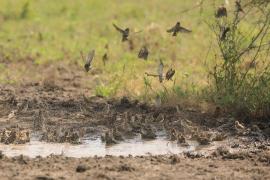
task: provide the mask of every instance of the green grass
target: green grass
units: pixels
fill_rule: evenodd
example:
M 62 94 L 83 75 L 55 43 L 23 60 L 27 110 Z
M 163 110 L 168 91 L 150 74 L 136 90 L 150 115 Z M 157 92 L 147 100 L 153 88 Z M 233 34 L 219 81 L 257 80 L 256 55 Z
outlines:
M 96 49 L 96 56 L 93 63 L 94 69 L 103 69 L 103 73 L 99 76 L 94 91 L 97 95 L 108 96 L 118 96 L 125 95 L 139 97 L 148 101 L 154 99 L 158 95 L 164 101 L 184 99 L 193 96 L 198 96 L 204 89 L 208 87 L 209 73 L 215 63 L 215 59 L 220 60 L 218 47 L 216 43 L 214 34 L 207 24 L 214 24 L 214 10 L 213 1 L 204 1 L 202 12 L 199 8 L 194 8 L 199 1 L 175 0 L 155 0 L 151 1 L 139 0 L 114 0 L 110 1 L 102 0 L 19 0 L 1 0 L 0 13 L 0 65 L 0 83 L 14 83 L 23 81 L 23 78 L 10 79 L 10 74 L 18 73 L 20 78 L 24 76 L 25 67 L 9 70 L 1 60 L 13 62 L 23 61 L 26 57 L 31 57 L 33 64 L 40 66 L 61 61 L 71 64 L 77 64 L 81 66 L 83 71 L 83 62 L 80 56 L 81 49 L 86 53 L 91 49 Z M 174 80 L 160 84 L 157 78 L 146 77 L 144 72 L 155 73 L 161 57 L 164 62 L 166 71 L 170 66 L 176 69 Z M 134 34 L 130 38 L 134 43 L 134 50 L 130 50 L 127 43 L 122 43 L 120 34 L 113 27 L 111 23 L 115 23 L 121 27 L 130 27 L 132 32 L 144 30 L 140 33 Z M 183 26 L 192 30 L 192 34 L 179 34 L 176 38 L 169 35 L 166 30 L 176 23 L 179 20 Z M 141 46 L 147 43 L 150 52 L 149 61 L 138 60 L 137 54 Z M 102 58 L 104 52 L 108 53 L 109 59 L 106 66 L 103 65 Z M 242 27 L 244 31 L 250 28 L 250 23 L 244 23 Z M 233 10 L 234 6 L 233 1 L 228 8 L 230 14 Z M 223 4 L 223 0 L 215 1 L 216 6 Z M 110 45 L 108 51 L 104 48 L 106 44 Z

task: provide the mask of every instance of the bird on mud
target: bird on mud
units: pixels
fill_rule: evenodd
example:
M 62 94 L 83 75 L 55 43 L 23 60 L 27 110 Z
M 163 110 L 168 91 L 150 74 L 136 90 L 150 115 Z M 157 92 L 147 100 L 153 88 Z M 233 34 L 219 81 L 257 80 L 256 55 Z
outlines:
M 138 58 L 140 58 L 146 60 L 147 60 L 149 53 L 149 52 L 146 46 L 143 46 L 140 50 L 138 54 Z
M 216 18 L 227 17 L 227 10 L 225 6 L 224 5 L 220 5 L 222 6 L 218 7 L 217 12 L 216 10 L 215 16 Z
M 141 133 L 141 138 L 144 139 L 155 139 L 156 137 L 155 131 L 153 127 L 150 125 L 142 125 L 140 135 Z
M 85 60 L 85 64 L 84 67 L 86 72 L 88 72 L 91 68 L 91 64 L 93 59 L 95 55 L 95 50 L 91 50 L 88 54 L 87 58 L 85 59 L 83 54 L 81 50 L 81 53 L 80 51 L 82 59 Z
M 163 71 L 164 65 L 161 59 L 160 58 L 160 63 L 158 67 L 157 74 L 158 72 L 159 82 L 162 83 L 163 81 Z
M 240 12 L 244 13 L 244 9 L 243 11 L 240 0 L 236 0 L 235 2 L 236 12 Z
M 122 42 L 123 42 L 128 40 L 129 32 L 130 34 L 130 29 L 128 28 L 122 29 L 117 26 L 118 25 L 113 24 L 113 25 L 117 31 L 119 31 L 122 35 Z
M 168 33 L 172 33 L 172 36 L 177 36 L 177 33 L 181 32 L 184 33 L 188 33 L 192 32 L 192 31 L 185 28 L 180 25 L 180 22 L 177 22 L 173 27 L 167 30 Z
M 165 75 L 167 81 L 168 80 L 172 80 L 173 75 L 174 77 L 175 71 L 175 70 L 171 68 L 166 72 L 166 77 Z
M 226 38 L 227 34 L 230 30 L 230 27 L 226 27 L 222 26 L 221 28 L 220 26 L 221 31 L 220 38 L 221 41 L 224 41 Z

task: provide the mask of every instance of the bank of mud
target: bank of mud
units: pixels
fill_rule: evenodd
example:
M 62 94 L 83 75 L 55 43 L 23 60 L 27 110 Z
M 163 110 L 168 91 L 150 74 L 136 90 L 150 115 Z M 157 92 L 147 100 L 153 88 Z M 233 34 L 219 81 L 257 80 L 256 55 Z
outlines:
M 79 79 L 82 77 L 73 73 L 74 78 L 69 74 L 55 83 L 49 81 L 26 83 L 19 85 L 0 85 L 0 139 L 2 144 L 12 145 L 29 143 L 31 135 L 35 133 L 40 134 L 39 141 L 51 143 L 61 143 L 80 144 L 85 136 L 99 136 L 107 146 L 113 146 L 122 142 L 139 136 L 142 140 L 149 141 L 156 139 L 159 132 L 164 132 L 167 140 L 175 142 L 184 147 L 189 146 L 188 142 L 192 140 L 198 142 L 200 146 L 193 151 L 186 152 L 174 155 L 146 156 L 115 156 L 76 158 L 61 156 L 54 156 L 30 158 L 24 156 L 8 157 L 4 154 L 1 155 L 0 165 L 2 170 L 0 172 L 1 177 L 9 179 L 73 179 L 99 178 L 104 179 L 157 179 L 185 179 L 189 178 L 196 179 L 211 178 L 226 179 L 230 178 L 239 179 L 269 179 L 269 152 L 270 144 L 269 140 L 270 130 L 270 121 L 263 120 L 251 121 L 247 124 L 243 119 L 238 119 L 222 114 L 217 114 L 213 112 L 203 112 L 199 110 L 187 108 L 181 105 L 158 107 L 125 97 L 117 99 L 108 99 L 101 97 L 91 96 L 84 85 L 85 79 Z

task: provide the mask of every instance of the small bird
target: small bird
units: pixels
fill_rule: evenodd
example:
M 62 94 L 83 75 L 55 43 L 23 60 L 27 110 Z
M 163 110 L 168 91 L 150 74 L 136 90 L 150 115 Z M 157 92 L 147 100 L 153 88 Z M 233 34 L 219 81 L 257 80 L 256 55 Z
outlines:
M 240 123 L 239 121 L 235 121 L 234 126 L 236 130 L 240 131 L 245 129 L 245 126 Z
M 159 82 L 162 83 L 163 81 L 163 71 L 164 65 L 161 59 L 160 58 L 160 63 L 158 67 L 157 74 L 158 72 Z
M 146 60 L 147 60 L 149 53 L 149 52 L 146 46 L 143 46 L 140 50 L 138 54 L 138 58 L 140 58 Z
M 166 80 L 172 80 L 173 75 L 174 77 L 175 71 L 175 70 L 171 68 L 166 72 Z
M 168 33 L 173 33 L 172 36 L 177 36 L 178 31 L 179 32 L 188 33 L 192 32 L 192 31 L 185 28 L 180 25 L 180 22 L 177 22 L 175 26 L 174 26 L 170 29 L 167 30 Z
M 220 40 L 223 41 L 227 38 L 226 37 L 227 33 L 230 31 L 230 27 L 226 27 L 222 26 L 221 29 L 221 31 Z
M 80 51 L 82 59 L 85 60 L 85 63 L 84 67 L 87 73 L 91 68 L 91 64 L 95 54 L 95 50 L 91 50 L 88 54 L 87 58 L 85 59 L 83 53 L 81 52 Z
M 117 31 L 119 31 L 122 35 L 122 42 L 129 40 L 128 39 L 129 34 L 130 30 L 129 28 L 122 29 L 117 26 L 118 25 L 113 24 L 113 25 Z
M 108 56 L 106 52 L 102 57 L 102 60 L 105 67 L 107 60 L 108 62 Z
M 216 18 L 220 18 L 225 16 L 226 18 L 227 16 L 227 10 L 225 6 L 223 5 L 221 5 L 217 10 L 215 16 Z
M 243 11 L 240 0 L 236 0 L 235 2 L 236 12 L 240 12 L 244 13 L 244 9 Z

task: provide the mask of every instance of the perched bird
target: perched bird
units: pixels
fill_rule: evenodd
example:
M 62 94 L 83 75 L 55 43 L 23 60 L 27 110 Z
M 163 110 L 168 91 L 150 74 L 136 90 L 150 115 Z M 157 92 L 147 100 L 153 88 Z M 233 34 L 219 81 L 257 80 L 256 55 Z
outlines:
M 226 18 L 227 16 L 227 10 L 225 6 L 223 5 L 221 5 L 217 10 L 215 16 L 216 18 L 220 18 L 225 16 Z
M 87 73 L 91 68 L 91 64 L 95 54 L 95 50 L 91 50 L 88 54 L 87 58 L 85 59 L 83 54 L 84 53 L 80 52 L 83 60 L 85 60 L 85 64 L 84 67 Z
M 105 67 L 107 60 L 108 62 L 108 56 L 106 52 L 102 57 L 102 60 Z
M 175 71 L 175 70 L 171 68 L 166 72 L 166 80 L 172 80 L 173 75 L 174 77 Z
M 226 27 L 222 26 L 221 29 L 220 40 L 223 41 L 226 39 L 226 36 L 229 31 L 230 31 L 230 27 Z
M 143 46 L 140 50 L 138 54 L 138 58 L 140 58 L 146 60 L 147 60 L 149 53 L 149 52 L 146 46 Z
M 117 25 L 113 24 L 113 25 L 117 31 L 119 31 L 122 35 L 122 42 L 127 41 L 128 40 L 129 32 L 130 32 L 129 28 L 124 29 L 124 30 L 118 27 Z
M 240 0 L 236 0 L 235 2 L 236 12 L 240 12 L 244 13 L 243 9 L 242 8 Z
M 163 81 L 163 71 L 164 65 L 161 59 L 160 58 L 160 63 L 158 67 L 157 74 L 158 72 L 159 82 L 162 83 Z
M 168 33 L 173 33 L 172 36 L 177 36 L 178 31 L 179 32 L 188 33 L 192 32 L 192 31 L 185 28 L 180 25 L 180 22 L 177 22 L 175 26 L 174 26 L 170 29 L 167 30 Z

